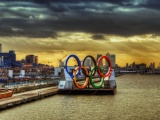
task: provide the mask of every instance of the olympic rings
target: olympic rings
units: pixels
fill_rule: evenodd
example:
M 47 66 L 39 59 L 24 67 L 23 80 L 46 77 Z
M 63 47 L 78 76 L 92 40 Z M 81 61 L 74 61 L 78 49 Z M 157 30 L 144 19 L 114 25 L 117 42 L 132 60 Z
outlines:
M 110 59 L 106 56 L 101 56 L 98 61 L 98 67 L 100 65 L 100 63 L 104 57 L 108 62 L 110 67 L 109 71 L 104 75 L 101 71 L 100 73 L 100 69 L 98 68 L 98 73 L 101 77 L 105 78 L 104 77 L 110 76 L 111 72 L 112 66 Z
M 80 61 L 79 59 L 76 55 L 72 54 L 66 59 L 65 65 L 65 69 L 66 71 L 73 80 L 75 85 L 76 85 L 77 88 L 81 89 L 86 88 L 86 87 L 89 83 L 89 79 L 91 84 L 94 88 L 98 89 L 101 88 L 104 83 L 104 78 L 110 76 L 112 71 L 112 65 L 110 59 L 106 56 L 101 56 L 98 60 L 97 64 L 96 65 L 96 60 L 91 56 L 89 55 L 85 57 L 82 63 L 82 66 Z M 72 57 L 74 57 L 76 60 L 78 64 L 78 66 L 73 73 L 73 75 L 68 72 L 68 68 L 67 66 L 68 60 Z M 82 69 L 82 73 L 86 78 L 86 79 L 85 83 L 81 86 L 78 84 L 76 80 L 77 80 L 76 77 L 80 72 L 81 68 Z M 93 60 L 94 67 L 91 71 L 90 74 L 87 69 L 84 65 L 84 63 L 87 58 L 91 58 L 92 62 Z M 107 73 L 105 75 L 103 70 L 100 66 L 100 62 L 101 62 L 104 57 L 107 61 L 109 65 L 109 69 Z M 92 82 L 92 77 L 95 75 L 96 71 L 97 70 L 100 77 L 102 77 L 101 83 L 99 85 L 95 85 L 93 81 Z
M 86 77 L 86 79 L 85 83 L 81 86 L 76 82 L 76 73 L 80 68 L 80 67 L 77 67 L 74 72 L 73 75 L 74 73 L 74 79 L 73 77 L 74 83 L 76 86 L 76 87 L 81 89 L 86 88 L 87 84 L 88 86 L 89 81 L 89 77 Z M 83 68 L 88 76 L 88 70 L 83 66 L 81 66 L 82 70 Z
M 102 77 L 101 83 L 99 85 L 95 85 L 93 81 L 92 80 L 92 72 L 96 70 L 94 69 L 99 69 L 103 72 L 104 72 L 102 68 L 98 66 L 94 67 L 91 71 L 90 80 L 90 82 L 93 87 L 98 89 L 101 88 L 104 83 L 104 77 Z
M 75 77 L 71 74 L 69 72 L 67 68 L 67 64 L 69 59 L 72 57 L 73 57 L 77 60 L 78 66 L 81 66 L 81 63 L 79 59 L 76 55 L 72 54 L 69 56 L 68 57 L 66 60 L 65 65 L 65 69 L 68 74 L 69 74 L 72 79 Z M 78 75 L 80 73 L 80 69 L 79 69 L 76 75 Z
M 84 66 L 85 61 L 87 58 L 91 58 L 91 59 L 93 62 L 94 66 L 98 65 L 96 64 L 96 60 L 91 56 L 89 55 L 87 56 L 83 59 L 82 66 Z M 83 75 L 87 77 L 89 77 L 89 75 L 88 75 L 82 70 Z M 93 77 L 95 75 L 96 71 L 97 70 L 95 70 L 92 75 Z

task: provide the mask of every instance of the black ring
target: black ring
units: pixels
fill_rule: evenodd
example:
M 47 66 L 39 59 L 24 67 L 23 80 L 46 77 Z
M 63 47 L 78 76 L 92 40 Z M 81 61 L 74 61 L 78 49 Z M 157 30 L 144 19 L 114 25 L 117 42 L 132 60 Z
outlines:
M 87 56 L 83 59 L 82 66 L 84 66 L 85 61 L 87 58 L 91 58 L 91 59 L 93 62 L 94 66 L 98 66 L 97 65 L 96 61 L 93 56 L 89 55 Z M 87 75 L 82 68 L 82 73 L 85 77 L 89 77 L 91 75 Z M 95 70 L 92 75 L 93 77 L 95 75 L 96 71 L 97 70 Z M 89 74 L 89 71 L 88 72 Z

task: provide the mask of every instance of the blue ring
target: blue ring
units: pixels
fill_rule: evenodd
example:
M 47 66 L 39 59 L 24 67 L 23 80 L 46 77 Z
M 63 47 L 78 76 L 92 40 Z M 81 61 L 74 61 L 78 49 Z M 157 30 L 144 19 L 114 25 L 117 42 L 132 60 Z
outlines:
M 72 79 L 75 77 L 73 75 L 69 73 L 67 67 L 68 69 L 67 65 L 68 61 L 71 57 L 74 57 L 76 60 L 78 64 L 78 66 L 81 66 L 81 63 L 79 59 L 76 55 L 72 54 L 69 56 L 68 57 L 65 62 L 65 69 L 68 74 L 69 74 Z M 76 76 L 80 73 L 80 69 L 79 69 L 76 75 Z

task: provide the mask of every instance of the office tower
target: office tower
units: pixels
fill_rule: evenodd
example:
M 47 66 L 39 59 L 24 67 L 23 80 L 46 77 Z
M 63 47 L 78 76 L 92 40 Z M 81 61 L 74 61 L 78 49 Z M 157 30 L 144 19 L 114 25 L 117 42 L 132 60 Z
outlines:
M 110 57 L 110 53 L 108 52 L 107 51 L 106 55 L 109 59 Z
M 113 69 L 115 67 L 116 63 L 116 55 L 115 54 L 111 54 L 108 52 L 107 51 L 106 56 L 110 59 Z M 106 66 L 108 66 L 108 62 L 106 60 Z
M 129 66 L 127 62 L 126 64 L 126 68 L 127 70 Z
M 0 63 L 1 65 L 0 66 L 9 67 L 13 66 L 17 66 L 18 64 L 16 62 L 16 56 L 15 51 L 11 50 L 13 51 L 9 51 L 8 53 L 2 53 L 1 51 L 0 56 Z
M 35 63 L 35 59 L 34 55 L 27 55 L 26 58 L 26 62 L 27 64 L 31 64 Z
M 25 63 L 28 65 L 30 65 L 34 67 L 34 66 L 38 65 L 38 56 L 31 55 L 27 55 L 25 59 Z
M 97 61 L 98 63 L 98 59 L 103 55 L 101 54 L 97 54 Z M 102 61 L 101 60 L 100 66 L 102 67 L 103 63 L 102 65 Z
M 116 59 L 116 55 L 112 54 L 111 54 L 110 58 L 112 65 L 113 69 L 115 67 Z
M 0 54 L 2 51 L 2 44 L 0 44 Z
M 84 63 L 84 66 L 92 66 L 92 60 L 93 59 L 87 58 Z
M 4 66 L 4 61 L 3 56 L 0 56 L 0 66 Z
M 35 56 L 34 59 L 36 60 L 34 60 L 36 65 L 38 65 L 38 56 Z

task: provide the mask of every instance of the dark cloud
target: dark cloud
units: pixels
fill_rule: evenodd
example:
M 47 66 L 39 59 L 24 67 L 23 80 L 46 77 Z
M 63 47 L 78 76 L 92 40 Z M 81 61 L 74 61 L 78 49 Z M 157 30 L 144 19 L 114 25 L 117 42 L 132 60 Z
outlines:
M 57 36 L 53 33 L 60 31 L 71 32 L 86 32 L 94 34 L 102 33 L 103 34 L 111 34 L 124 36 L 128 36 L 146 34 L 150 33 L 151 34 L 158 34 L 160 30 L 160 13 L 159 9 L 160 1 L 156 0 L 148 1 L 150 0 L 140 0 L 142 1 L 134 0 L 75 0 L 26 0 L 2 0 L 0 6 L 0 13 L 2 17 L 0 19 L 0 25 L 7 26 L 7 28 L 1 27 L 1 31 L 0 35 L 16 35 L 38 37 L 53 37 Z M 20 30 L 15 32 L 14 29 Z
M 32 29 L 14 30 L 10 27 L 8 26 L 0 26 L 0 36 L 24 36 L 34 38 L 45 38 L 49 37 L 56 38 L 58 37 L 58 34 L 56 32 L 49 30 L 42 30 Z
M 143 7 L 147 8 L 156 9 L 160 10 L 160 1 L 158 0 L 147 0 L 147 1 L 144 5 L 143 3 L 139 5 L 139 7 Z
M 58 36 L 58 34 L 52 31 L 48 30 L 37 30 L 33 29 L 35 30 L 27 30 L 23 31 L 19 30 L 14 33 L 18 36 L 25 36 L 33 38 L 44 38 L 48 37 L 57 38 Z
M 90 37 L 94 40 L 105 40 L 109 41 L 109 38 L 104 38 L 106 37 L 102 34 L 95 34 Z
M 8 36 L 8 33 L 13 34 L 12 28 L 8 26 L 2 26 L 4 25 L 0 26 L 0 36 Z

